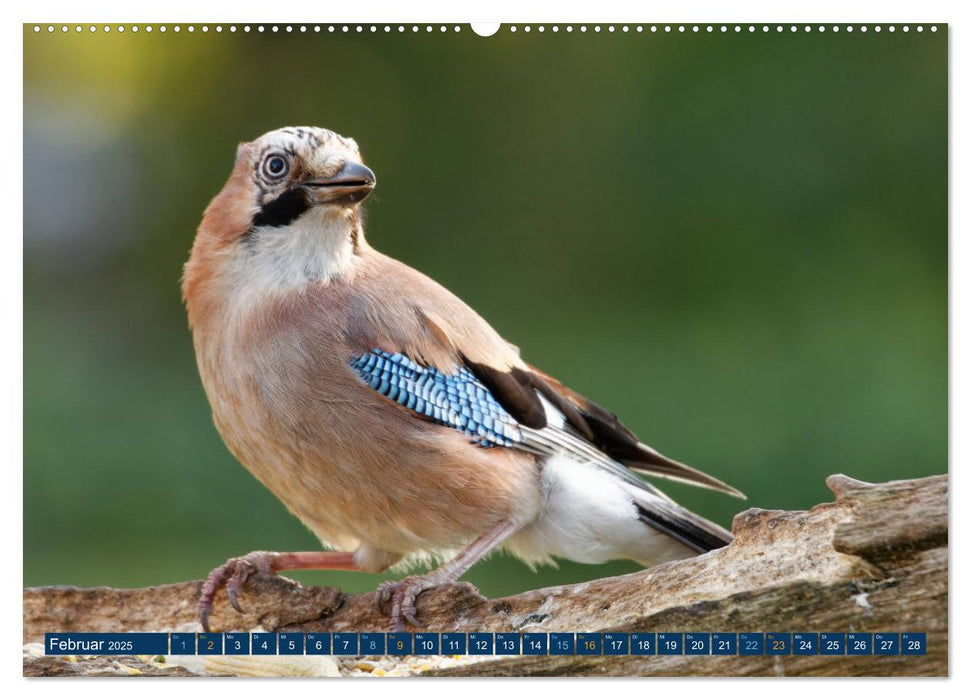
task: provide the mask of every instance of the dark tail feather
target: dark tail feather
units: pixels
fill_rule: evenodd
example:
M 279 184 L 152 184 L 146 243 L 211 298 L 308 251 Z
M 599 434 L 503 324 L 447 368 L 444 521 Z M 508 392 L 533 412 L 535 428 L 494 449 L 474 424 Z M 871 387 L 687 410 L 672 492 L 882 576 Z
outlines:
M 717 525 L 673 503 L 653 501 L 649 503 L 636 503 L 640 520 L 649 526 L 669 536 L 701 554 L 730 544 L 733 538 L 731 533 Z

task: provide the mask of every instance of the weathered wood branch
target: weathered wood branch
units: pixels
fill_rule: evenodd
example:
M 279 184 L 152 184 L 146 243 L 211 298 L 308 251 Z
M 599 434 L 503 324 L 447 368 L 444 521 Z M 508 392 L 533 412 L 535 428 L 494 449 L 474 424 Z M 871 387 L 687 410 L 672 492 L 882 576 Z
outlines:
M 733 520 L 734 543 L 724 549 L 629 575 L 531 591 L 502 599 L 486 600 L 471 585 L 461 583 L 426 592 L 419 599 L 418 612 L 428 631 L 926 631 L 927 656 L 731 656 L 496 657 L 456 667 L 426 671 L 432 675 L 946 675 L 948 630 L 948 482 L 946 476 L 873 485 L 837 475 L 826 480 L 837 500 L 806 511 L 746 510 Z M 199 631 L 197 602 L 201 581 L 130 590 L 49 587 L 24 590 L 24 643 L 42 641 L 46 631 Z M 215 630 L 365 631 L 386 629 L 387 619 L 375 609 L 373 594 L 345 595 L 335 588 L 303 586 L 281 578 L 257 577 L 241 601 L 247 613 L 239 616 L 220 593 L 212 621 Z M 72 674 L 62 661 L 25 659 L 25 674 Z M 85 674 L 84 661 L 76 663 L 74 673 Z

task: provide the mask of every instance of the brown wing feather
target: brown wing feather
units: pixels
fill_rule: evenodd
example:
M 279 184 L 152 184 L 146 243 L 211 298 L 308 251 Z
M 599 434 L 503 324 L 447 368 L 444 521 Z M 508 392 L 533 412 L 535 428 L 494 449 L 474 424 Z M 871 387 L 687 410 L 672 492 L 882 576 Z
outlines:
M 610 458 L 634 470 L 698 485 L 742 496 L 738 491 L 711 476 L 665 457 L 643 443 L 610 412 L 568 388 L 551 376 L 522 362 L 515 347 L 505 342 L 489 324 L 453 294 L 429 278 L 401 263 L 367 248 L 363 253 L 369 263 L 358 272 L 358 289 L 364 288 L 366 303 L 356 316 L 366 321 L 358 330 L 365 351 L 373 347 L 394 348 L 448 372 L 461 362 L 472 371 L 511 415 L 523 425 L 536 430 L 545 429 L 547 421 L 540 395 L 558 409 L 577 433 Z
M 563 413 L 569 423 L 607 455 L 634 470 L 713 489 L 744 498 L 744 494 L 718 479 L 698 470 L 668 458 L 638 440 L 637 436 L 619 421 L 617 416 L 567 387 L 556 379 L 531 365 L 527 365 L 533 376 L 533 384 L 538 391 Z
M 547 424 L 546 412 L 534 389 L 532 372 L 515 367 L 507 371 L 499 370 L 487 364 L 473 362 L 463 356 L 464 363 L 479 379 L 486 387 L 497 401 L 520 423 L 528 427 L 538 430 L 545 428 Z

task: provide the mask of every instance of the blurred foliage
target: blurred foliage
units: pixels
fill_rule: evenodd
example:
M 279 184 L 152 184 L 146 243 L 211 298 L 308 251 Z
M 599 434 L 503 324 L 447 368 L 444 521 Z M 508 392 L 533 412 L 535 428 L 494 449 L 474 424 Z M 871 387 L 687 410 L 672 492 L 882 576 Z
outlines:
M 459 34 L 172 33 L 35 35 L 25 28 L 24 583 L 137 586 L 201 577 L 227 557 L 258 549 L 313 550 L 316 540 L 228 454 L 216 433 L 198 377 L 177 283 L 202 211 L 230 173 L 236 143 L 284 125 L 317 124 L 356 138 L 381 184 L 367 206 L 371 244 L 437 278 L 482 313 L 533 362 L 617 413 L 652 446 L 731 482 L 749 495 L 748 503 L 679 485 L 661 484 L 686 505 L 725 524 L 743 507 L 806 508 L 830 499 L 823 478 L 838 471 L 867 481 L 915 477 L 947 470 L 947 38 L 939 34 L 510 34 L 478 38 L 466 29 Z M 501 555 L 475 567 L 468 577 L 489 596 L 636 569 L 629 562 L 593 567 L 569 564 L 535 573 Z M 363 592 L 384 577 L 313 572 L 297 578 Z

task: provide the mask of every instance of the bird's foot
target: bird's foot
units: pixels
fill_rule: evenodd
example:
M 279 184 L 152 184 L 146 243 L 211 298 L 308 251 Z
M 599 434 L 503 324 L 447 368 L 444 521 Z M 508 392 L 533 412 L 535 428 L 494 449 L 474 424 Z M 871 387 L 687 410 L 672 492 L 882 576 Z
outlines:
M 232 558 L 212 571 L 207 578 L 202 590 L 199 602 L 201 623 L 204 631 L 210 632 L 209 617 L 213 609 L 213 602 L 217 592 L 225 587 L 230 604 L 239 614 L 244 612 L 238 601 L 238 596 L 250 576 L 258 572 L 270 575 L 276 574 L 274 564 L 277 554 L 273 552 L 257 551 L 241 557 Z
M 421 593 L 442 583 L 437 576 L 433 576 L 434 572 L 421 576 L 408 576 L 399 581 L 387 581 L 380 584 L 376 592 L 376 600 L 379 611 L 383 611 L 389 602 L 391 603 L 390 620 L 393 632 L 398 632 L 406 631 L 404 620 L 415 627 L 423 627 L 417 617 L 415 603 L 417 598 Z

